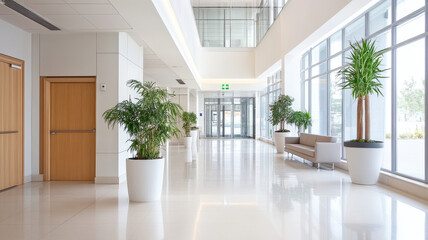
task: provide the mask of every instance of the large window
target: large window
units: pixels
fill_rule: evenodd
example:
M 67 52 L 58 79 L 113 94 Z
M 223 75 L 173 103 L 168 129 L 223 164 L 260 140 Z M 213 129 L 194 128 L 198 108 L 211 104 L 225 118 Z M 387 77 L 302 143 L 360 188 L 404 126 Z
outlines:
M 425 12 L 425 0 L 385 0 L 379 2 L 365 13 L 352 21 L 342 29 L 316 45 L 304 54 L 301 61 L 302 97 L 302 107 L 310 111 L 313 119 L 313 125 L 309 131 L 318 134 L 326 134 L 337 137 L 341 140 L 350 140 L 356 138 L 356 101 L 352 98 L 350 90 L 342 90 L 339 85 L 342 80 L 337 73 L 345 64 L 350 53 L 350 44 L 363 38 L 376 40 L 378 50 L 388 48 L 382 63 L 383 68 L 389 69 L 385 74 L 385 78 L 381 80 L 383 84 L 383 96 L 371 96 L 372 136 L 373 140 L 381 140 L 385 142 L 385 158 L 382 166 L 383 170 L 391 172 L 418 180 L 428 182 L 428 166 L 425 151 L 426 142 L 425 137 L 426 125 L 425 116 L 428 112 L 425 108 L 426 70 L 427 48 L 426 50 L 427 35 L 425 23 L 427 19 Z M 342 157 L 347 159 L 344 151 Z
M 248 6 L 236 5 L 228 7 L 220 6 L 193 6 L 193 10 L 198 31 L 201 43 L 203 47 L 255 47 L 263 38 L 274 21 L 279 15 L 287 0 L 261 0 L 259 6 Z
M 281 93 L 281 69 L 274 74 L 267 78 L 267 86 L 261 96 L 260 107 L 260 115 L 261 119 L 260 124 L 260 134 L 263 138 L 272 140 L 274 131 L 278 130 L 278 126 L 272 126 L 268 120 L 270 112 L 270 106 L 273 102 L 277 100 Z

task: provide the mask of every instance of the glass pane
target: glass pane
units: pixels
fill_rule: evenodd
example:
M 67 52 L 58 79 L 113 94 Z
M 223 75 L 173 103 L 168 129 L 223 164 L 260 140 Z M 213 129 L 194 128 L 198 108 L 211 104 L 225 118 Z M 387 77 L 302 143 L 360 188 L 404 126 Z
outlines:
M 327 72 L 327 62 L 324 62 L 320 64 L 312 67 L 312 76 L 316 76 L 321 74 Z
M 331 92 L 330 99 L 330 105 L 331 103 L 330 112 L 330 127 L 331 131 L 329 135 L 337 137 L 339 142 L 341 141 L 342 129 L 342 90 L 340 85 L 341 81 L 341 78 L 337 78 L 337 71 L 330 73 L 330 94 Z
M 420 179 L 425 179 L 425 162 L 425 137 L 424 135 L 425 129 L 425 44 L 424 39 L 418 41 L 397 49 L 397 141 L 397 171 Z
M 243 128 L 242 123 L 241 125 L 243 115 L 241 113 L 241 105 L 234 105 L 234 136 L 236 137 L 240 137 L 244 136 L 242 134 L 243 131 L 242 126 Z
M 375 45 L 377 50 L 385 49 L 391 47 L 391 30 L 390 32 L 389 30 L 385 32 L 380 34 L 373 38 L 371 38 L 376 40 Z
M 232 20 L 231 23 L 231 47 L 245 47 L 249 46 L 249 40 L 251 37 L 249 34 L 248 27 L 250 26 L 246 20 Z
M 330 38 L 330 56 L 335 55 L 333 54 L 337 53 L 342 50 L 342 31 L 338 31 L 337 33 L 333 34 Z
M 260 106 L 261 104 L 260 117 L 261 121 L 260 122 L 260 131 L 261 137 L 268 138 L 268 110 L 267 95 L 263 95 L 262 97 L 261 95 L 261 101 Z
M 311 108 L 312 124 L 311 133 L 325 135 L 327 135 L 327 77 L 326 75 L 319 77 L 312 80 L 311 103 Z
M 330 62 L 330 70 L 335 69 L 341 66 L 342 66 L 342 55 L 340 54 L 335 57 L 329 60 Z
M 207 105 L 205 106 L 206 112 L 205 114 L 206 118 L 206 128 L 207 134 L 206 132 L 207 137 L 218 137 L 218 105 Z
M 327 43 L 328 42 L 324 41 L 312 49 L 312 65 L 313 65 L 322 61 L 326 59 L 327 57 Z
M 224 125 L 223 129 L 220 128 L 220 132 L 221 131 L 223 131 L 223 132 L 219 134 L 224 137 L 231 137 L 232 135 L 232 105 L 224 105 L 223 108 L 224 112 L 223 110 L 223 122 L 220 122 L 220 127 L 223 123 Z
M 304 103 L 305 105 L 305 110 L 309 111 L 309 81 L 305 81 L 304 88 L 305 86 L 305 97 L 304 95 L 305 99 Z
M 344 135 L 343 137 L 344 141 L 356 139 L 356 130 L 357 122 L 356 124 L 357 116 L 357 101 L 353 98 L 351 94 L 351 90 L 347 89 L 345 90 L 344 91 L 344 112 L 342 113 L 344 116 L 344 127 L 343 125 L 345 137 Z
M 348 27 L 345 28 L 345 48 L 349 47 L 350 46 L 350 42 L 354 42 L 359 41 L 364 37 L 365 37 L 365 20 L 364 16 L 351 23 Z
M 391 4 L 390 0 L 384 0 L 384 2 L 380 4 L 380 5 L 369 12 L 369 32 L 370 34 L 374 33 L 387 26 L 391 24 L 391 15 L 392 17 L 391 10 Z
M 397 20 L 398 20 L 404 17 L 418 9 L 424 6 L 425 2 L 424 0 L 397 0 Z
M 402 24 L 397 27 L 397 43 L 399 43 L 423 33 L 424 33 L 425 29 L 425 14 L 422 14 L 417 17 L 410 20 Z
M 309 66 L 309 54 L 306 54 L 304 57 L 303 61 L 304 63 L 304 69 L 308 68 Z
M 391 170 L 391 134 L 392 130 L 391 121 L 391 85 L 390 70 L 383 75 L 388 78 L 380 79 L 380 80 L 383 85 L 382 92 L 383 96 L 372 95 L 370 103 L 371 115 L 371 137 L 373 140 L 384 141 L 384 159 L 383 163 L 382 168 L 386 169 Z M 388 51 L 384 56 L 381 66 L 384 69 L 389 69 L 391 66 L 391 55 Z
M 203 46 L 208 47 L 224 47 L 225 43 L 224 21 L 222 20 L 200 20 L 200 24 L 204 25 L 203 26 L 203 29 L 209 29 L 209 31 L 203 31 L 202 39 L 201 39 Z

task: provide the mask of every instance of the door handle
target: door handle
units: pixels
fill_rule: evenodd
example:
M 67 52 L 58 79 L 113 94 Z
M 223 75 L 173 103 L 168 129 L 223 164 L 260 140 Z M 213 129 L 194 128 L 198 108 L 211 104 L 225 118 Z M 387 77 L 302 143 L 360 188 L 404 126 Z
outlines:
M 0 134 L 9 134 L 18 133 L 18 131 L 0 131 Z
M 96 131 L 96 129 L 91 129 L 93 130 L 51 130 L 50 133 L 51 135 L 55 135 L 57 133 L 95 133 Z

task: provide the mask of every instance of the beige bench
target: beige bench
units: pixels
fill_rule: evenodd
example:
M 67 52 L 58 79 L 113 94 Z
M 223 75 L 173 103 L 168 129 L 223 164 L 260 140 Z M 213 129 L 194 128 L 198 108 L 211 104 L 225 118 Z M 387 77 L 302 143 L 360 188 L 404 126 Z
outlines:
M 337 139 L 334 137 L 317 135 L 313 134 L 301 133 L 299 137 L 285 137 L 285 152 L 287 152 L 317 164 L 319 169 L 321 163 L 332 163 L 334 169 L 334 163 L 340 162 L 340 153 L 341 143 L 336 143 Z

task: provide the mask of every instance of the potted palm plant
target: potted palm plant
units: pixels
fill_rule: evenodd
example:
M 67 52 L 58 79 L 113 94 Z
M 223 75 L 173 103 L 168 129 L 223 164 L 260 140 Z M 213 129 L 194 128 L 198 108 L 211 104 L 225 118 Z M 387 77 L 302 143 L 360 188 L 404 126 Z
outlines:
M 182 118 L 183 124 L 182 126 L 185 132 L 185 144 L 186 148 L 190 148 L 192 143 L 192 139 L 191 132 L 192 125 L 196 124 L 196 114 L 192 112 L 183 112 Z
M 352 97 L 357 100 L 357 139 L 345 142 L 346 156 L 348 163 L 349 172 L 353 183 L 362 184 L 376 184 L 378 179 L 381 166 L 383 159 L 383 142 L 372 140 L 370 134 L 370 94 L 384 95 L 381 93 L 382 84 L 379 79 L 385 78 L 382 74 L 388 69 L 382 69 L 381 66 L 384 52 L 388 49 L 378 51 L 375 47 L 375 41 L 369 41 L 362 39 L 362 41 L 351 45 L 352 51 L 350 57 L 346 58 L 350 61 L 337 75 L 344 79 L 340 84 L 343 89 L 348 89 L 352 90 Z M 364 127 L 365 133 L 363 138 L 363 115 L 365 116 Z
M 130 88 L 136 91 L 138 95 L 133 102 L 131 99 L 122 101 L 112 108 L 104 112 L 103 116 L 109 127 L 113 127 L 120 124 L 129 135 L 129 139 L 130 145 L 129 149 L 135 156 L 126 160 L 127 180 L 128 192 L 130 201 L 135 201 L 139 202 L 159 200 L 161 196 L 164 170 L 164 159 L 160 154 L 160 147 L 166 143 L 169 138 L 180 136 L 180 130 L 177 125 L 177 120 L 181 115 L 182 109 L 179 105 L 169 101 L 174 95 L 167 92 L 167 90 L 161 89 L 152 82 L 145 82 L 144 84 L 136 80 L 130 80 L 127 84 Z
M 293 111 L 291 107 L 294 100 L 293 98 L 287 95 L 280 95 L 277 101 L 274 102 L 270 107 L 271 112 L 268 121 L 274 126 L 279 125 L 280 129 L 274 132 L 275 145 L 278 153 L 283 153 L 285 144 L 285 137 L 290 134 L 290 130 L 285 129 L 285 125 L 291 118 Z
M 193 120 L 192 123 L 193 123 L 191 128 L 191 132 L 190 133 L 192 137 L 192 144 L 196 144 L 198 139 L 198 134 L 199 128 L 196 126 L 195 126 L 197 123 L 197 118 L 196 114 L 192 112 L 191 115 Z
M 310 114 L 306 111 L 295 111 L 294 113 L 293 111 L 290 121 L 290 123 L 294 124 L 297 128 L 298 132 L 299 137 L 300 135 L 300 133 L 305 131 L 309 126 L 312 126 L 312 120 Z

